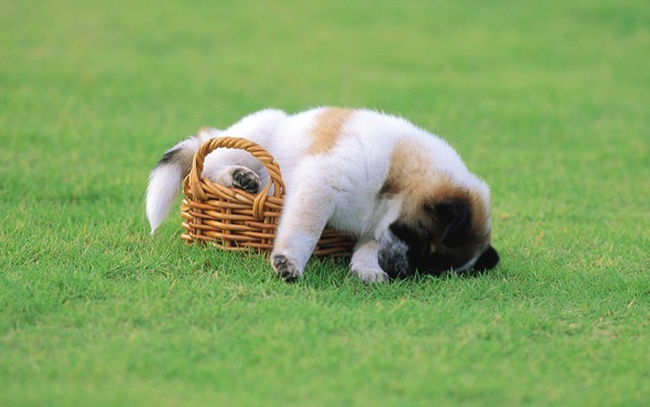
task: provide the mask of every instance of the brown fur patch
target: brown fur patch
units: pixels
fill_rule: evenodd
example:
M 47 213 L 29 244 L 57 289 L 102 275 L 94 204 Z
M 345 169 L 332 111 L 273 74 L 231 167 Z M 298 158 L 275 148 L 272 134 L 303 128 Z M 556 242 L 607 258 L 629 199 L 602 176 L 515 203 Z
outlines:
M 326 154 L 332 149 L 338 140 L 343 126 L 354 112 L 352 109 L 336 108 L 328 108 L 319 114 L 314 129 L 312 130 L 313 140 L 307 154 Z
M 490 237 L 482 235 L 489 233 L 488 226 L 489 213 L 478 191 L 469 189 L 454 183 L 448 175 L 436 169 L 435 164 L 416 141 L 403 139 L 398 141 L 392 154 L 389 172 L 380 193 L 393 195 L 407 194 L 402 211 L 402 219 L 413 225 L 421 225 L 425 227 L 431 227 L 423 209 L 427 205 L 432 206 L 441 202 L 457 199 L 467 202 L 471 210 L 472 226 L 476 234 L 484 239 Z
M 389 172 L 380 193 L 389 194 L 398 194 L 406 190 L 411 194 L 418 196 L 424 193 L 428 194 L 431 192 L 429 188 L 430 186 L 427 174 L 432 170 L 432 163 L 430 157 L 426 156 L 416 142 L 409 140 L 399 140 L 395 146 L 391 158 Z M 425 192 L 422 187 L 427 187 Z

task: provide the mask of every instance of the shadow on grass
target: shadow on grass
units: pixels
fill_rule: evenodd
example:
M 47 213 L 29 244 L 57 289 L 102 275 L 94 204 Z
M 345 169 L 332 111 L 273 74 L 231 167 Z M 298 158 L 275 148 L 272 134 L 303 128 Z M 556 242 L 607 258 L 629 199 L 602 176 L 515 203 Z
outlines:
M 492 275 L 499 270 L 481 271 L 469 270 L 461 272 L 417 273 L 409 277 L 393 279 L 387 283 L 371 284 L 365 284 L 357 277 L 350 273 L 349 257 L 328 257 L 312 258 L 309 262 L 302 277 L 295 281 L 286 283 L 276 276 L 266 256 L 251 252 L 225 252 L 200 246 L 190 247 L 185 269 L 196 269 L 198 274 L 205 273 L 214 274 L 221 279 L 238 280 L 266 284 L 275 282 L 279 284 L 321 290 L 328 290 L 354 286 L 404 288 L 422 286 L 426 286 L 432 283 L 456 279 L 467 280 L 478 279 Z M 196 276 L 196 272 L 189 275 Z
M 294 282 L 287 284 L 298 284 L 302 286 L 306 285 L 313 288 L 325 288 L 340 287 L 349 283 L 370 286 L 381 286 L 387 283 L 369 284 L 365 284 L 358 278 L 350 273 L 349 264 L 349 258 L 318 258 L 310 261 L 302 277 Z M 434 281 L 442 281 L 456 279 L 467 280 L 478 279 L 491 276 L 498 272 L 498 268 L 494 270 L 487 270 L 479 271 L 470 269 L 461 272 L 449 271 L 434 273 L 416 273 L 411 276 L 400 278 L 390 280 L 387 285 L 392 286 L 410 286 L 425 285 Z

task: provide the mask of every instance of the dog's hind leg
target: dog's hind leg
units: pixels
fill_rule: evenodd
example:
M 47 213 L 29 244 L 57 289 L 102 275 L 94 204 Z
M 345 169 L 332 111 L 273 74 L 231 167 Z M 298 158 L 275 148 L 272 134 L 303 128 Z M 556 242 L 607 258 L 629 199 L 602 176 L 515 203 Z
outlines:
M 224 186 L 239 188 L 256 194 L 269 180 L 268 172 L 261 162 L 247 152 L 242 150 L 221 148 L 211 152 L 206 156 L 203 175 L 215 182 Z M 267 109 L 247 116 L 219 134 L 222 137 L 246 138 L 268 149 L 276 129 L 287 117 L 286 113 L 278 110 Z
M 248 153 L 242 150 L 220 148 L 211 152 L 206 157 L 202 176 L 206 177 L 218 184 L 228 187 L 232 187 L 239 188 L 251 193 L 258 193 L 262 184 L 268 181 L 268 173 L 262 164 Z
M 255 193 L 259 192 L 261 184 L 260 176 L 258 173 L 247 166 L 233 165 L 226 165 L 219 168 L 216 174 L 210 177 L 214 182 L 227 187 L 232 187 L 241 189 L 251 193 Z

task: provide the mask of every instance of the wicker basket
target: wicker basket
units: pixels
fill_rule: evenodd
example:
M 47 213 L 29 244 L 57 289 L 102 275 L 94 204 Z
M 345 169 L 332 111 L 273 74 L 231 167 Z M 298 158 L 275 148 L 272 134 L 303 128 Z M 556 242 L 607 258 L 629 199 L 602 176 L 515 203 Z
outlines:
M 182 202 L 181 215 L 185 220 L 182 225 L 185 231 L 180 237 L 188 243 L 199 242 L 207 242 L 223 250 L 236 251 L 254 251 L 267 254 L 272 250 L 276 228 L 282 208 L 285 189 L 278 163 L 274 159 L 265 149 L 250 140 L 239 138 L 222 137 L 209 140 L 201 146 L 194 156 L 192 167 L 183 184 L 183 191 L 186 197 Z M 269 173 L 269 181 L 259 194 L 252 194 L 240 189 L 224 187 L 201 177 L 205 157 L 216 148 L 243 149 L 262 163 Z M 314 251 L 314 255 L 349 256 L 354 243 L 349 237 L 331 229 L 325 229 Z

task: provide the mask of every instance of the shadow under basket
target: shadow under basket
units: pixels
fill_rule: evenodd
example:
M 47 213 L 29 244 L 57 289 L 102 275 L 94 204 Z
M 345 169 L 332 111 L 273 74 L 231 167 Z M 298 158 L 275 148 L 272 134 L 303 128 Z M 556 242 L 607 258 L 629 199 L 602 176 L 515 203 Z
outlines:
M 184 219 L 182 226 L 186 230 L 180 237 L 188 243 L 209 243 L 220 249 L 231 251 L 250 251 L 268 254 L 272 249 L 278 223 L 282 208 L 285 189 L 278 163 L 274 159 L 265 149 L 250 140 L 239 138 L 222 137 L 212 139 L 204 143 L 195 154 L 190 172 L 183 182 L 183 190 L 185 197 L 181 205 L 181 214 Z M 257 194 L 252 194 L 240 189 L 225 187 L 202 177 L 203 166 L 206 155 L 218 148 L 239 149 L 246 151 L 262 163 L 269 174 L 269 183 Z M 355 243 L 350 237 L 332 229 L 325 229 L 313 253 L 318 256 L 349 256 Z

